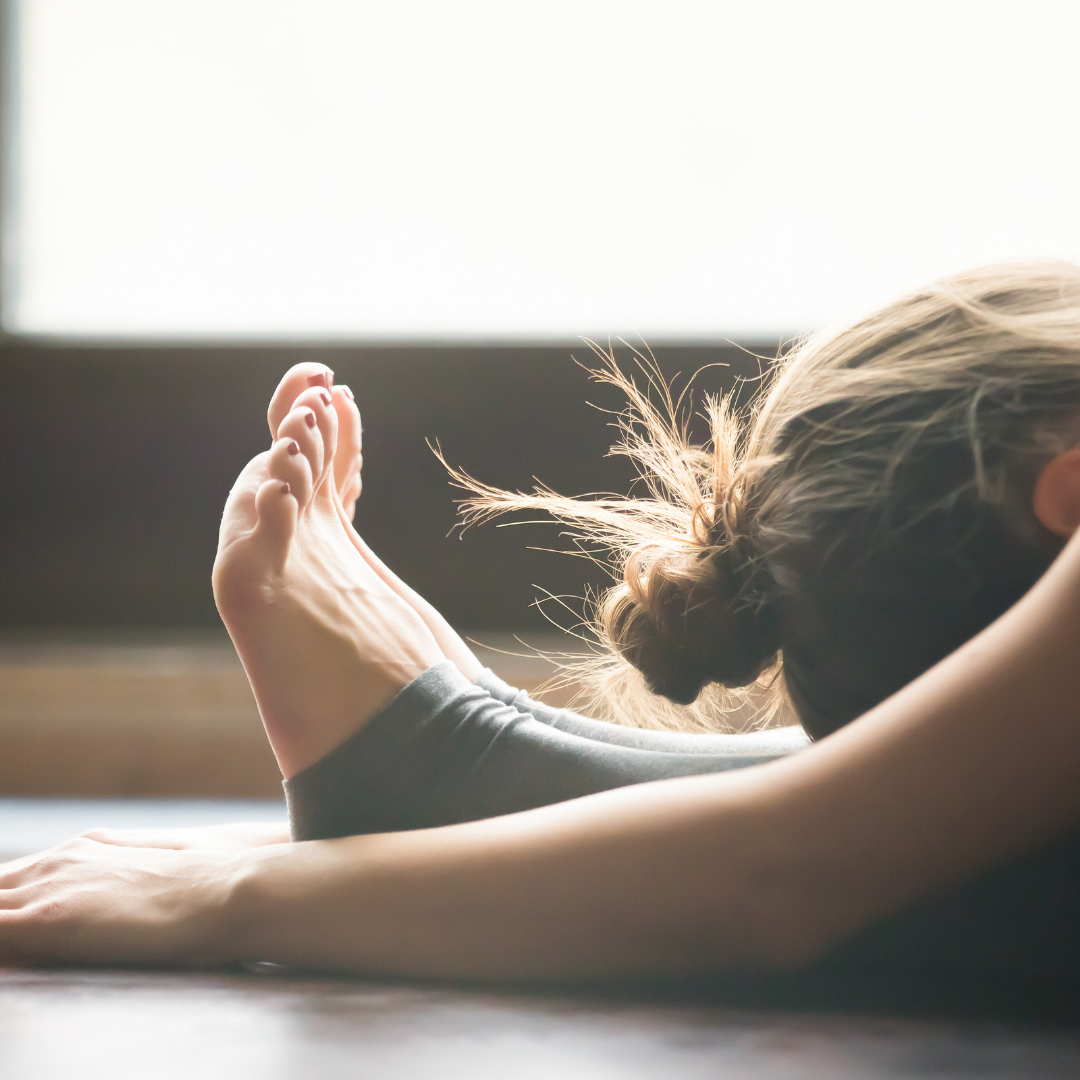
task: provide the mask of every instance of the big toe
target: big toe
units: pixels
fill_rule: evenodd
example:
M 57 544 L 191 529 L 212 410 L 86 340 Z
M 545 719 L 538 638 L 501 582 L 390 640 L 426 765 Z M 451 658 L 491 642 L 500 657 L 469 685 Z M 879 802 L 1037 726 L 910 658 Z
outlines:
M 335 481 L 339 498 L 349 521 L 354 515 L 356 502 L 360 495 L 362 486 L 361 474 L 362 464 L 362 428 L 361 417 L 352 392 L 347 386 L 339 385 L 332 391 L 332 399 L 338 420 L 337 447 L 334 462 Z
M 272 396 L 267 415 L 271 436 L 276 439 L 281 425 L 302 393 L 312 387 L 322 387 L 328 391 L 332 390 L 334 382 L 334 372 L 324 364 L 313 362 L 304 362 L 295 365 L 286 372 Z

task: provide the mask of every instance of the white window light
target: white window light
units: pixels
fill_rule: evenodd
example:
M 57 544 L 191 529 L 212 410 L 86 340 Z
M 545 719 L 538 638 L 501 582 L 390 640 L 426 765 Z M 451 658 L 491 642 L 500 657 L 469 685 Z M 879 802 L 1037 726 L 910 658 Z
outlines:
M 1036 254 L 1080 259 L 1080 216 L 1077 212 L 1080 5 L 1071 2 L 944 0 L 694 3 L 314 0 L 8 0 L 3 309 L 7 331 L 79 337 L 224 339 L 547 340 L 637 332 L 650 340 L 770 339 L 841 317 L 939 274 L 998 258 Z

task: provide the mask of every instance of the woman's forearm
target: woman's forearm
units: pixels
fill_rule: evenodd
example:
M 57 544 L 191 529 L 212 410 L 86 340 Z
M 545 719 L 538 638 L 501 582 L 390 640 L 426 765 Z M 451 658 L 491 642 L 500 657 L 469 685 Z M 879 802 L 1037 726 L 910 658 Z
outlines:
M 792 943 L 774 932 L 769 910 L 786 886 L 760 871 L 784 862 L 755 839 L 751 813 L 757 782 L 717 786 L 695 777 L 689 781 L 644 785 L 515 815 L 446 828 L 317 842 L 250 853 L 231 901 L 229 935 L 246 957 L 349 972 L 496 979 L 568 979 L 656 973 L 677 974 L 741 965 L 795 962 Z
M 441 829 L 316 843 L 251 853 L 233 895 L 230 918 L 243 928 L 243 946 L 254 957 L 342 970 L 467 977 L 574 978 L 791 965 L 810 959 L 871 921 L 1050 837 L 1080 817 L 1080 726 L 1076 718 L 1080 681 L 1073 659 L 1080 647 L 1080 548 L 1074 541 L 1036 589 L 994 626 L 873 712 L 797 757 L 735 773 L 639 785 L 513 816 Z

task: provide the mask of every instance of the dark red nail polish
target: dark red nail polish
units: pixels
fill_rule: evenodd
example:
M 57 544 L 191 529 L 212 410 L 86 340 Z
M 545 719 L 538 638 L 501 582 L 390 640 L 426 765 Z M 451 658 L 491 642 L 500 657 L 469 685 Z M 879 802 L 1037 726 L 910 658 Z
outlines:
M 317 421 L 315 414 L 309 410 L 304 416 L 305 422 L 309 428 L 314 429 L 316 425 Z
M 300 446 L 295 440 L 291 440 L 287 449 L 290 456 L 295 456 L 300 453 Z
M 326 373 L 318 373 L 307 378 L 307 382 L 309 386 L 319 386 L 326 387 L 329 385 L 328 378 Z
M 351 401 L 355 401 L 354 394 L 348 386 L 343 384 L 340 388 L 347 396 Z
M 322 399 L 324 404 L 329 407 L 331 405 L 332 401 L 331 397 L 329 393 L 325 391 L 319 395 Z
M 283 495 L 291 494 L 291 488 L 289 482 L 283 482 L 280 490 Z

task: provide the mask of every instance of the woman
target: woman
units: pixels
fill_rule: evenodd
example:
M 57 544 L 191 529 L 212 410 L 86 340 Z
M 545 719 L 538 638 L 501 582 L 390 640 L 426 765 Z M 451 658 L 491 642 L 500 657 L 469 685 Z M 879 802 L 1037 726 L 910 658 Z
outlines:
M 768 674 L 782 651 L 785 682 L 799 716 L 819 742 L 796 754 L 790 734 L 762 755 L 780 759 L 736 771 L 718 742 L 549 716 L 491 680 L 439 616 L 384 569 L 350 528 L 343 506 L 358 495 L 359 422 L 348 393 L 321 370 L 293 369 L 270 404 L 274 446 L 244 470 L 225 508 L 214 595 L 249 675 L 289 793 L 294 838 L 246 827 L 182 835 L 98 835 L 0 869 L 0 953 L 16 959 L 201 964 L 255 958 L 334 970 L 459 977 L 556 979 L 799 967 L 865 926 L 1058 835 L 1080 821 L 1080 738 L 1074 656 L 1080 644 L 1080 546 L 1069 538 L 1080 521 L 1080 270 L 1056 263 L 992 268 L 943 282 L 842 330 L 810 339 L 786 362 L 743 443 L 717 406 L 711 456 L 691 453 L 653 424 L 636 449 L 658 487 L 652 503 L 603 505 L 539 501 L 622 548 L 624 581 L 602 609 L 604 633 L 656 691 L 686 703 L 711 681 L 739 687 Z M 536 502 L 486 493 L 483 507 Z

